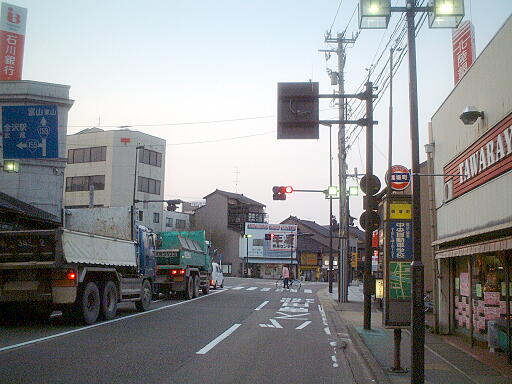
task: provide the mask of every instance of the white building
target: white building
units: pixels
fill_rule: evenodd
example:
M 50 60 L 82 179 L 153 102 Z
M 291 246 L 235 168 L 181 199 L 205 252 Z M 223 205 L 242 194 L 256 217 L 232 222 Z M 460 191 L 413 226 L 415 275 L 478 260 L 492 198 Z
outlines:
M 92 205 L 96 207 L 113 207 L 132 206 L 135 186 L 135 200 L 164 200 L 165 166 L 165 159 L 166 141 L 160 138 L 136 131 L 126 129 L 106 131 L 98 128 L 90 128 L 77 133 L 67 136 L 68 162 L 65 173 L 64 204 L 65 208 L 83 208 Z M 136 204 L 136 221 L 157 231 L 165 230 L 163 202 L 141 202 Z M 136 148 L 138 148 L 137 159 L 136 163 Z

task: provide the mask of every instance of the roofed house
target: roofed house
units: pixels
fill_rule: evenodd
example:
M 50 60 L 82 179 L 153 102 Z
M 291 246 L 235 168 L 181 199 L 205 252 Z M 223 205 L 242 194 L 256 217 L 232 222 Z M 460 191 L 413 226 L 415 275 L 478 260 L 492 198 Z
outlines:
M 207 240 L 210 240 L 215 251 L 215 260 L 221 262 L 225 274 L 233 276 L 242 276 L 242 271 L 243 255 L 242 248 L 243 236 L 246 222 L 253 223 L 267 223 L 267 215 L 265 212 L 265 205 L 240 194 L 220 190 L 216 189 L 215 191 L 204 197 L 206 204 L 195 210 L 194 217 L 194 225 L 195 229 L 202 229 L 206 231 Z

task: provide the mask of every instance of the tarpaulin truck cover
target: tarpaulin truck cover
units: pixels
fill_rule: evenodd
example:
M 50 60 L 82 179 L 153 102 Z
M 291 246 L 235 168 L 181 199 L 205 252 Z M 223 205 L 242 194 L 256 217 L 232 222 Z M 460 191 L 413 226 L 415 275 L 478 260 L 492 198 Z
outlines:
M 131 241 L 116 239 L 80 232 L 67 230 L 63 230 L 62 237 L 62 241 L 65 260 L 70 263 L 80 263 L 104 265 L 119 266 L 137 266 L 135 243 Z

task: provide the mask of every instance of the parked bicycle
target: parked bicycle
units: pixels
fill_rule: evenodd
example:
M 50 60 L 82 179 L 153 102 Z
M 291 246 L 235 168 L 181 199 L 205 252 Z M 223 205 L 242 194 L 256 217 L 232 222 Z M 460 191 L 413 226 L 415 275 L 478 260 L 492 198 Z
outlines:
M 289 278 L 288 284 L 288 288 L 291 289 L 299 290 L 301 288 L 301 284 L 300 280 L 291 278 Z M 280 288 L 284 287 L 284 280 L 282 276 L 276 281 L 276 288 Z
M 431 296 L 432 291 L 429 291 L 425 293 L 424 298 L 424 312 L 433 312 L 433 302 Z

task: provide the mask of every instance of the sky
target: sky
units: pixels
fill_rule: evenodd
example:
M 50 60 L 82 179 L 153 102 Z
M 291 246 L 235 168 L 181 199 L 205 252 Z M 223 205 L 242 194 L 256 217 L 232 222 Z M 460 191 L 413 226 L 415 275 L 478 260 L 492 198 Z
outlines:
M 114 129 L 123 125 L 167 140 L 165 197 L 196 201 L 218 189 L 240 193 L 265 205 L 271 223 L 281 222 L 290 215 L 324 224 L 329 221 L 329 204 L 322 193 L 293 193 L 284 201 L 272 201 L 272 186 L 289 185 L 297 189 L 325 189 L 329 184 L 329 127 L 320 126 L 320 140 L 277 140 L 277 82 L 319 81 L 321 93 L 330 94 L 333 90 L 326 69 L 336 70 L 337 62 L 335 54 L 329 60 L 317 50 L 333 48 L 323 42 L 327 30 L 334 36 L 345 31 L 348 38 L 358 34 L 355 44 L 347 46 L 345 73 L 345 92 L 355 93 L 368 77 L 375 82 L 389 56 L 388 41 L 402 15 L 393 13 L 388 30 L 357 30 L 356 0 L 222 0 L 212 1 L 160 0 L 97 0 L 79 1 L 57 0 L 10 0 L 12 4 L 28 8 L 23 79 L 71 85 L 70 93 L 75 102 L 69 113 L 68 134 L 90 127 Z M 454 87 L 451 39 L 452 30 L 430 30 L 425 22 L 417 37 L 417 52 L 420 146 L 420 161 L 425 159 L 423 146 L 427 141 L 427 123 Z M 466 17 L 474 24 L 477 57 L 512 12 L 512 0 L 465 0 Z M 404 59 L 394 78 L 394 108 L 393 163 L 410 167 L 407 60 Z M 373 115 L 380 122 L 374 129 L 374 172 L 382 181 L 387 166 L 388 92 L 382 91 Z M 359 127 L 346 126 L 350 138 L 347 162 L 349 173 L 365 173 L 365 134 Z M 332 126 L 333 180 L 338 178 L 337 143 L 338 126 Z M 321 103 L 321 119 L 335 119 L 338 111 L 328 99 Z M 358 218 L 362 212 L 362 196 L 350 198 L 351 215 Z M 393 5 L 403 6 L 406 0 L 393 0 Z M 357 116 L 357 104 L 351 104 L 350 109 Z M 347 185 L 357 185 L 357 180 L 349 179 Z

